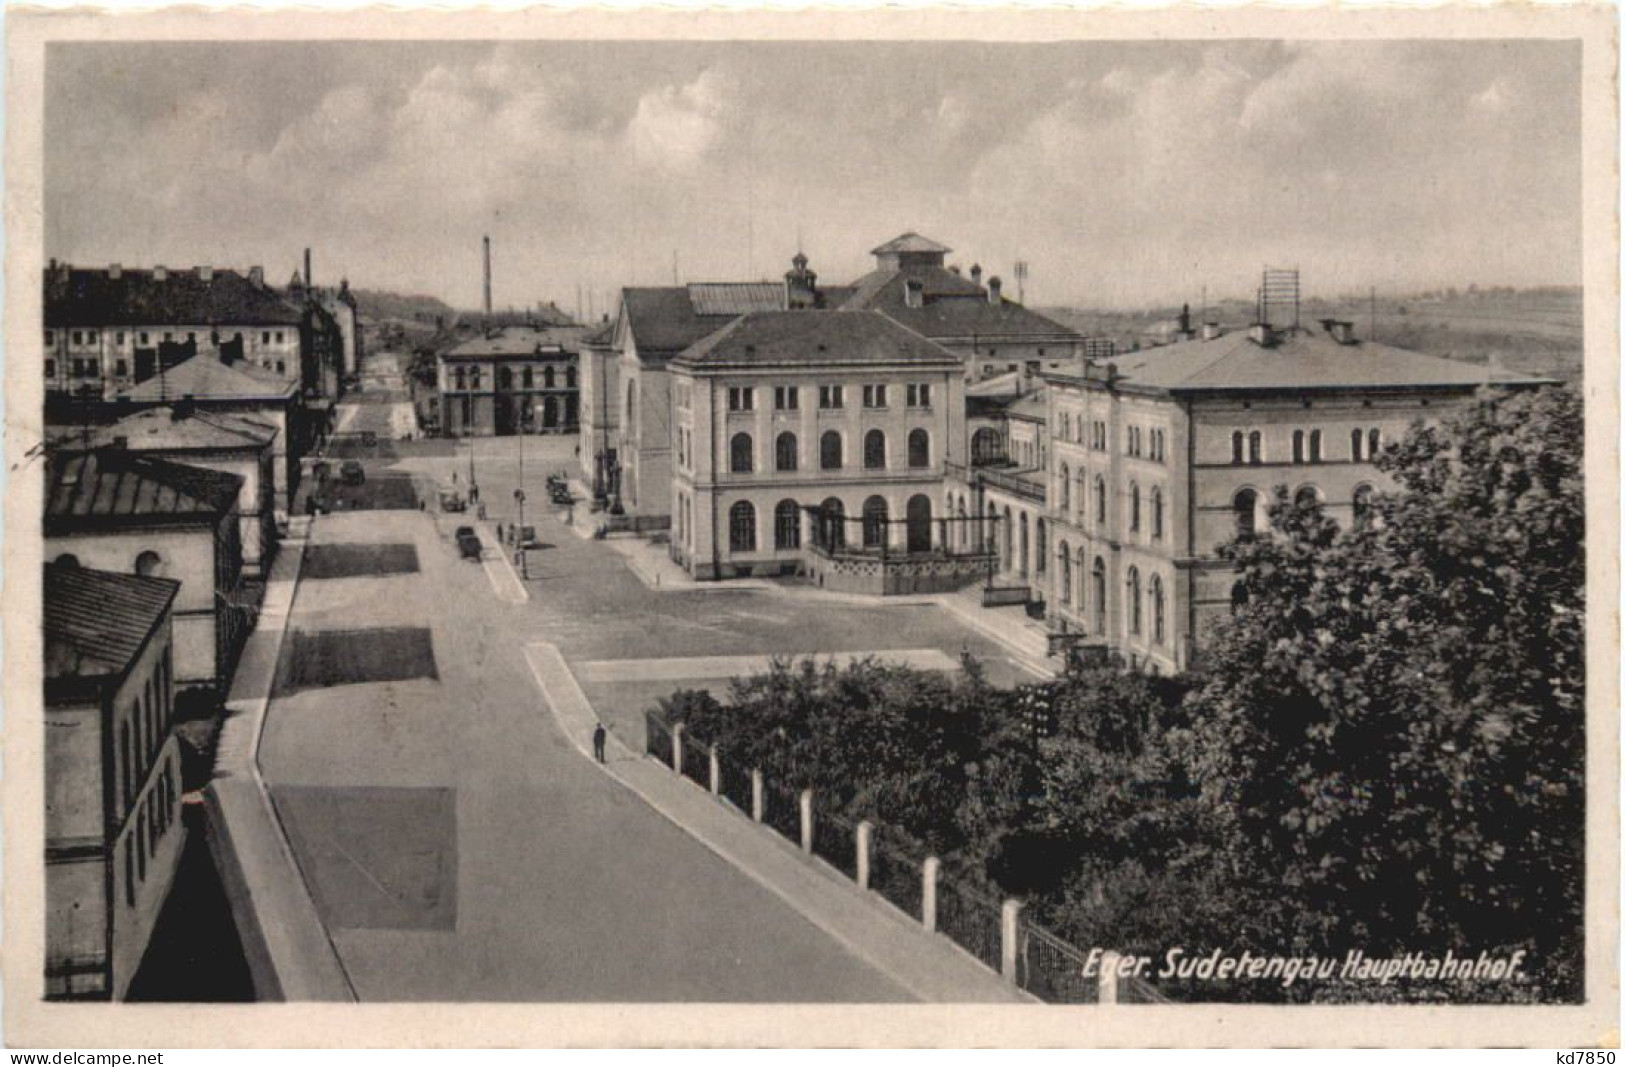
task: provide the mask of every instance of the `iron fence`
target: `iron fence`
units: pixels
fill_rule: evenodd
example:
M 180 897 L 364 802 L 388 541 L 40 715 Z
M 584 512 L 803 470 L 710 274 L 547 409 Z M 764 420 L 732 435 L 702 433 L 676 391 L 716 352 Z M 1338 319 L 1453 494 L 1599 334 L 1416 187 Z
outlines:
M 1159 1003 L 1174 1003 L 1171 999 L 1160 992 L 1149 982 L 1137 976 L 1131 975 L 1122 980 L 1118 988 L 1118 998 L 1120 1003 L 1138 1003 L 1142 1004 Z
M 710 789 L 710 764 L 709 759 L 710 749 L 708 745 L 691 736 L 686 735 L 686 730 L 682 739 L 683 753 L 682 775 L 706 790 Z
M 1044 1002 L 1073 1004 L 1094 1003 L 1098 1001 L 1098 978 L 1084 976 L 1086 954 L 1034 923 L 1023 921 L 1018 923 L 1017 944 L 1017 985 Z
M 1000 971 L 1002 962 L 1002 940 L 1001 905 L 966 887 L 953 879 L 939 876 L 937 887 L 937 929 L 995 971 Z
M 673 766 L 673 740 L 670 728 L 662 718 L 651 711 L 645 713 L 646 754 L 655 758 L 668 767 Z
M 800 843 L 800 824 L 799 791 L 769 780 L 764 783 L 764 795 L 765 809 L 763 822 L 794 843 Z
M 857 870 L 856 853 L 856 825 L 828 809 L 817 807 L 815 793 L 812 844 L 813 852 L 849 877 L 855 878 Z
M 924 857 L 916 853 L 896 832 L 877 825 L 871 835 L 870 888 L 909 917 L 919 921 L 922 917 L 923 892 L 921 866 Z
M 752 791 L 750 770 L 738 761 L 719 754 L 720 784 L 720 796 L 748 816 L 752 810 Z

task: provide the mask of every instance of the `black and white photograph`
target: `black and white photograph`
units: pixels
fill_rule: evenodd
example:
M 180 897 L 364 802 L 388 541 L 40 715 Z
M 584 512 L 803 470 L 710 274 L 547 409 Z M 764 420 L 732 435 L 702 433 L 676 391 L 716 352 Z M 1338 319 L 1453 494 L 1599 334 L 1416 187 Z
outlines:
M 1226 1012 L 1290 1027 L 1257 1043 L 1342 1044 L 1618 1043 L 1617 11 L 1450 9 L 1388 32 L 1351 14 L 1156 23 L 1057 11 L 1002 32 L 997 9 L 935 22 L 696 22 L 654 11 L 557 24 L 493 12 L 415 23 L 411 12 L 238 16 L 14 15 L 7 98 L 6 941 L 7 1044 L 253 1044 L 542 1044 L 589 1044 L 938 1044 L 967 1040 L 952 1021 L 1028 1019 L 977 1043 L 1223 1045 Z

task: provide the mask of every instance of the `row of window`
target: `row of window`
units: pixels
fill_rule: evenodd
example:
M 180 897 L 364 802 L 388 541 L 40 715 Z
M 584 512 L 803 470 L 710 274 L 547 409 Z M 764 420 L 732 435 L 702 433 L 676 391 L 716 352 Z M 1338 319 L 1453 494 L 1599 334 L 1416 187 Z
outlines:
M 1243 488 L 1237 492 L 1233 500 L 1237 536 L 1253 536 L 1259 532 L 1262 518 L 1259 513 L 1260 494 L 1252 488 Z M 1355 486 L 1351 499 L 1354 521 L 1357 527 L 1371 522 L 1374 517 L 1374 488 L 1367 484 Z M 1320 491 L 1312 485 L 1302 485 L 1291 495 L 1294 506 L 1303 509 L 1318 507 L 1323 503 Z
M 172 712 L 170 651 L 166 648 L 165 653 L 139 693 L 127 719 L 121 722 L 119 754 L 123 800 L 126 806 L 132 802 L 138 786 L 154 756 L 161 748 L 166 737 Z
M 748 553 L 758 550 L 756 506 L 748 501 L 737 501 L 729 509 L 729 548 L 731 553 Z M 786 499 L 779 502 L 774 509 L 773 548 L 777 551 L 798 549 L 801 545 L 801 505 L 795 500 Z M 906 507 L 907 542 L 910 551 L 929 550 L 931 542 L 932 505 L 929 498 L 921 493 L 909 498 Z M 885 543 L 890 522 L 889 505 L 884 498 L 877 495 L 867 498 L 861 509 L 861 537 L 864 548 L 877 548 Z M 845 545 L 845 514 L 843 502 L 832 496 L 819 506 L 818 521 L 825 526 L 821 541 L 828 547 L 837 549 Z
M 1166 430 L 1159 428 L 1148 429 L 1138 426 L 1130 426 L 1127 430 L 1127 454 L 1131 457 L 1148 459 L 1154 462 L 1166 462 Z
M 93 344 L 98 342 L 100 335 L 98 330 L 73 330 L 71 334 L 71 343 L 76 345 Z M 274 336 L 275 343 L 285 343 L 285 330 L 261 332 L 261 344 L 271 344 Z M 151 343 L 151 334 L 147 331 L 138 331 L 136 344 L 145 346 Z M 52 347 L 55 343 L 55 330 L 45 330 L 45 344 Z M 122 345 L 126 343 L 126 331 L 115 331 L 115 344 Z M 175 331 L 162 331 L 163 342 L 173 342 L 175 338 Z M 188 331 L 185 338 L 189 342 L 196 342 L 198 334 L 194 331 Z M 244 335 L 239 331 L 234 333 L 233 341 L 241 341 Z M 218 334 L 214 339 L 218 342 Z
M 756 410 L 756 387 L 736 386 L 727 389 L 728 411 L 733 412 L 747 412 Z M 888 407 L 890 394 L 888 384 L 866 384 L 862 388 L 863 407 L 867 409 L 883 409 Z M 905 403 L 908 408 L 929 408 L 931 404 L 931 383 L 908 383 L 905 387 Z M 799 411 L 800 388 L 795 386 L 774 386 L 774 409 L 778 411 Z M 819 409 L 824 410 L 836 410 L 844 408 L 845 393 L 843 385 L 819 385 Z
M 1265 462 L 1262 433 L 1258 431 L 1234 431 L 1231 436 L 1232 454 L 1231 461 L 1233 465 L 1257 465 Z M 1320 463 L 1325 461 L 1322 430 L 1306 431 L 1297 429 L 1292 434 L 1292 460 L 1293 464 Z M 1381 448 L 1381 431 L 1377 428 L 1354 428 L 1349 431 L 1350 446 L 1349 459 L 1356 462 L 1366 461 L 1375 458 Z
M 479 366 L 454 368 L 453 377 L 456 390 L 481 389 L 482 370 Z M 515 378 L 513 368 L 504 366 L 497 371 L 498 389 L 510 389 L 514 387 Z M 550 365 L 543 368 L 541 387 L 551 389 L 557 387 L 556 367 Z M 535 388 L 534 368 L 527 366 L 521 369 L 519 380 L 522 388 Z M 577 388 L 577 368 L 567 365 L 564 369 L 564 388 Z
M 178 787 L 173 774 L 174 762 L 167 762 L 153 788 L 149 790 L 134 819 L 134 831 L 130 834 L 124 856 L 125 864 L 125 898 L 127 906 L 134 907 L 136 899 L 136 886 L 146 880 L 148 864 L 173 823 L 177 809 Z
M 1092 606 L 1095 633 L 1105 634 L 1107 626 L 1107 573 L 1104 559 L 1096 556 L 1089 574 L 1089 594 L 1085 595 L 1084 576 L 1085 556 L 1082 549 L 1078 550 L 1075 564 L 1066 542 L 1061 541 L 1057 549 L 1059 598 L 1062 604 L 1071 606 L 1075 598 L 1078 613 L 1083 614 Z M 1167 596 L 1160 575 L 1153 575 L 1143 589 L 1141 576 L 1137 567 L 1129 566 L 1125 582 L 1125 629 L 1132 637 L 1145 634 L 1147 608 L 1150 616 L 1150 636 L 1154 644 L 1167 644 Z M 1074 592 L 1074 565 L 1078 584 Z
M 732 435 L 729 451 L 729 469 L 731 473 L 751 473 L 755 471 L 755 448 L 753 436 L 745 431 Z M 872 429 L 865 434 L 863 441 L 863 470 L 884 470 L 888 464 L 888 442 L 884 431 Z M 907 466 L 912 469 L 930 468 L 932 462 L 929 432 L 922 428 L 915 428 L 907 434 Z M 799 441 L 794 433 L 786 431 L 776 437 L 774 450 L 776 471 L 791 472 L 799 470 Z M 840 432 L 830 430 L 820 436 L 820 470 L 840 470 L 844 465 L 844 443 Z M 681 449 L 687 436 L 685 431 L 679 435 Z M 679 463 L 686 463 L 686 456 L 679 455 Z
M 1127 496 L 1129 513 L 1128 520 L 1130 532 L 1140 532 L 1147 518 L 1152 541 L 1160 541 L 1164 535 L 1166 506 L 1161 486 L 1153 487 L 1148 494 L 1143 494 L 1137 482 L 1130 482 Z M 1076 497 L 1074 498 L 1074 482 L 1067 465 L 1063 463 L 1059 470 L 1060 509 L 1063 515 L 1072 516 L 1074 500 L 1080 508 L 1085 507 L 1085 485 L 1086 473 L 1081 469 L 1076 472 Z M 1103 475 L 1097 475 L 1094 480 L 1093 517 L 1095 523 L 1104 524 L 1107 520 L 1107 484 Z

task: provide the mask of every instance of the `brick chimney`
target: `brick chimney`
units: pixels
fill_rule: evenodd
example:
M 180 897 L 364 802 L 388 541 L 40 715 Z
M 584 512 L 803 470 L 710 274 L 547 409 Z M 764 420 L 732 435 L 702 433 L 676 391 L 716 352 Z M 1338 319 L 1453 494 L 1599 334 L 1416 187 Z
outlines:
M 196 269 L 199 279 L 204 282 L 212 282 L 214 271 L 212 265 L 199 265 Z
M 989 279 L 987 286 L 989 303 L 995 306 L 1002 306 L 1002 280 L 996 275 Z
M 167 268 L 162 265 L 155 265 L 152 269 L 151 273 L 153 281 L 158 282 L 166 282 L 168 278 Z
M 972 265 L 969 272 L 971 281 L 978 286 L 980 285 L 983 272 L 978 262 L 977 263 Z
M 923 308 L 923 282 L 915 278 L 906 278 L 905 283 L 905 305 L 910 308 Z
M 259 265 L 255 265 L 250 268 L 248 272 L 248 281 L 256 289 L 264 289 L 264 272 L 263 267 Z
M 114 280 L 119 280 L 122 276 L 122 268 L 121 264 L 115 263 L 110 265 L 108 272 L 109 279 Z

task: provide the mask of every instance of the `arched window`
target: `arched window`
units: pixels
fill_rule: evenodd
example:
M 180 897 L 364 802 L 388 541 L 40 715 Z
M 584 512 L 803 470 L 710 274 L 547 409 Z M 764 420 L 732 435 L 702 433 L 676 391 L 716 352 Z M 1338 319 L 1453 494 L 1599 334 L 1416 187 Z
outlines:
M 1164 500 L 1160 487 L 1155 487 L 1152 491 L 1151 499 L 1152 519 L 1152 540 L 1157 541 L 1162 540 L 1164 528 Z
M 841 435 L 836 431 L 830 429 L 822 435 L 820 441 L 820 465 L 823 470 L 834 470 L 839 469 L 843 466 L 842 445 Z
M 577 387 L 577 369 L 574 365 L 565 367 L 565 386 L 572 389 Z
M 1107 499 L 1106 486 L 1103 476 L 1097 475 L 1095 481 L 1095 520 L 1097 524 L 1105 524 L 1107 515 Z
M 1234 431 L 1231 438 L 1232 456 L 1232 463 L 1238 465 L 1245 463 L 1245 440 L 1243 432 L 1239 431 Z
M 1035 549 L 1036 573 L 1040 575 L 1046 573 L 1047 563 L 1047 527 L 1044 519 L 1040 517 L 1035 520 Z
M 548 365 L 543 368 L 543 382 L 544 388 L 553 389 L 556 384 L 556 378 L 555 367 Z
M 1350 431 L 1350 452 L 1352 460 L 1358 462 L 1364 460 L 1364 435 L 1362 429 L 1356 428 Z
M 906 527 L 907 549 L 910 553 L 929 552 L 932 546 L 931 522 L 932 516 L 932 505 L 930 499 L 923 494 L 915 494 L 906 503 Z
M 845 547 L 845 519 L 843 502 L 837 498 L 831 497 L 822 501 L 820 514 L 823 530 L 822 537 L 825 545 L 832 550 Z
M 1262 434 L 1258 431 L 1252 431 L 1248 436 L 1248 457 L 1250 465 L 1258 465 L 1262 463 Z
M 997 431 L 989 427 L 982 427 L 975 431 L 972 440 L 972 462 L 978 464 L 990 463 L 1002 458 L 1003 448 L 1000 436 Z
M 1068 546 L 1066 541 L 1062 540 L 1058 545 L 1057 551 L 1058 563 L 1058 591 L 1059 599 L 1062 604 L 1070 604 L 1072 600 L 1072 569 Z
M 790 432 L 781 432 L 775 440 L 775 459 L 776 469 L 780 471 L 794 471 L 798 469 L 798 443 L 796 435 Z
M 1084 614 L 1086 601 L 1086 587 L 1088 579 L 1087 561 L 1084 547 L 1080 546 L 1076 551 L 1073 566 L 1073 576 L 1077 586 L 1075 596 L 1076 611 L 1080 615 Z
M 1131 483 L 1130 492 L 1130 531 L 1138 532 L 1141 527 L 1141 499 L 1140 490 L 1137 483 Z
M 134 573 L 143 576 L 163 576 L 164 570 L 162 559 L 156 551 L 147 550 L 140 553 L 136 558 L 134 564 Z
M 1300 430 L 1294 430 L 1292 438 L 1292 460 L 1294 464 L 1301 464 L 1305 461 L 1304 438 L 1304 431 Z
M 1004 508 L 1002 526 L 1003 536 L 1002 540 L 1004 551 L 1002 564 L 1003 570 L 1008 571 L 1012 569 L 1014 558 L 1014 525 L 1009 507 Z
M 881 546 L 885 542 L 888 513 L 887 502 L 881 496 L 871 496 L 865 500 L 862 509 L 862 542 L 864 547 L 872 548 Z
M 1134 635 L 1141 634 L 1143 621 L 1141 597 L 1141 586 L 1139 573 L 1137 568 L 1131 566 L 1128 571 L 1126 596 L 1128 601 L 1129 615 L 1129 632 Z
M 1236 613 L 1247 605 L 1249 597 L 1244 582 L 1237 581 L 1232 585 L 1230 593 L 1230 603 L 1232 613 Z
M 1237 536 L 1253 536 L 1257 531 L 1257 492 L 1245 487 L 1234 496 L 1233 507 L 1235 514 Z
M 729 510 L 729 533 L 730 551 L 736 553 L 753 552 L 756 547 L 756 518 L 754 506 L 746 501 L 737 501 Z
M 637 384 L 635 380 L 627 383 L 625 432 L 629 434 L 635 434 L 636 416 Z
M 521 378 L 522 386 L 527 389 L 534 388 L 534 372 L 532 367 L 527 366 L 522 369 Z
M 1000 538 L 1000 524 L 996 508 L 990 502 L 987 507 L 986 519 L 983 525 L 986 551 L 996 556 L 999 552 Z
M 1320 500 L 1319 491 L 1313 485 L 1304 485 L 1299 488 L 1294 495 L 1294 505 L 1301 511 L 1318 507 Z
M 878 429 L 870 429 L 864 437 L 863 458 L 864 468 L 869 470 L 884 469 L 886 465 L 886 440 L 884 432 Z
M 1160 576 L 1154 574 L 1150 582 L 1150 595 L 1152 611 L 1152 633 L 1154 642 L 1160 645 L 1165 642 L 1166 629 L 1164 592 Z
M 1086 471 L 1080 467 L 1075 474 L 1075 504 L 1078 512 L 1077 519 L 1080 523 L 1087 508 L 1087 478 Z
M 1353 517 L 1356 528 L 1364 527 L 1370 524 L 1374 515 L 1373 502 L 1373 488 L 1365 483 L 1355 487 L 1352 496 Z
M 1071 508 L 1071 485 L 1069 467 L 1064 463 L 1060 465 L 1059 477 L 1060 507 L 1063 513 L 1069 513 Z
M 73 553 L 63 553 L 55 558 L 54 563 L 59 566 L 63 567 L 76 568 L 80 566 L 80 561 Z
M 1020 550 L 1018 562 L 1019 566 L 1018 572 L 1021 577 L 1025 578 L 1028 573 L 1029 557 L 1029 535 L 1027 514 L 1024 510 L 1019 516 L 1020 540 Z
M 734 473 L 747 473 L 753 471 L 753 442 L 750 434 L 741 432 L 734 435 L 730 443 L 730 470 Z
M 481 387 L 482 369 L 477 365 L 470 368 L 470 387 L 474 390 L 478 391 Z M 279 370 L 281 370 L 281 365 L 279 362 Z
M 1318 429 L 1311 431 L 1309 437 L 1309 463 L 1321 463 L 1323 455 L 1322 444 L 1323 440 L 1322 431 Z
M 1107 620 L 1106 592 L 1107 588 L 1106 567 L 1103 559 L 1097 556 L 1093 564 L 1091 578 L 1091 593 L 1095 622 L 1095 630 L 1097 634 L 1105 634 Z
M 800 548 L 800 509 L 795 501 L 787 499 L 780 502 L 775 509 L 774 540 L 775 549 L 788 550 Z
M 907 439 L 907 447 L 908 467 L 913 468 L 928 468 L 931 464 L 930 435 L 924 428 L 915 428 L 909 432 Z
M 498 371 L 497 375 L 499 388 L 506 390 L 512 388 L 513 384 L 513 372 L 511 367 L 503 366 Z
M 1368 454 L 1371 459 L 1376 459 L 1381 447 L 1381 439 L 1380 430 L 1376 428 L 1371 428 L 1368 433 Z
M 456 389 L 461 390 L 466 389 L 466 372 L 465 368 L 459 367 L 454 370 L 455 385 Z

